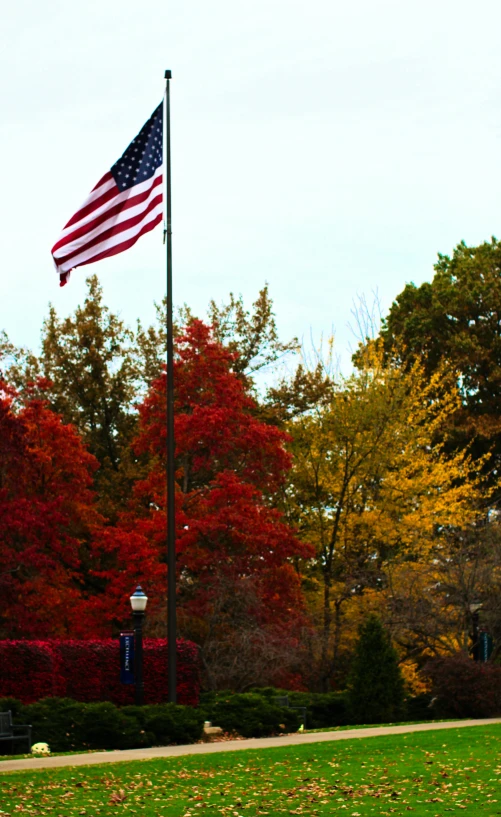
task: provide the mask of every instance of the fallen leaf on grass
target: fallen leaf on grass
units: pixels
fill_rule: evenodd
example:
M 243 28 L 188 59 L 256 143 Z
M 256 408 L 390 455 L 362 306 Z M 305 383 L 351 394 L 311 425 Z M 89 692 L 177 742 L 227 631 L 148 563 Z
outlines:
M 124 789 L 121 789 L 112 793 L 109 800 L 109 804 L 112 804 L 124 802 L 127 798 L 127 795 Z

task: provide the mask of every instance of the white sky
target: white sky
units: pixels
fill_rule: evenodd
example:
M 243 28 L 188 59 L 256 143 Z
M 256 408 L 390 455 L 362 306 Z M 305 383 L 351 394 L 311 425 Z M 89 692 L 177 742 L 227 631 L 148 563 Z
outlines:
M 437 250 L 448 254 L 461 238 L 471 245 L 501 234 L 501 5 L 498 0 L 350 0 L 253 0 L 252 4 L 234 0 L 84 0 L 80 4 L 56 0 L 17 0 L 2 12 L 0 153 L 2 157 L 0 323 L 15 343 L 36 347 L 49 300 L 62 315 L 72 312 L 84 295 L 86 273 L 98 272 L 108 304 L 128 322 L 153 320 L 153 300 L 160 300 L 165 290 L 164 252 L 160 227 L 123 254 L 75 272 L 69 285 L 60 290 L 49 252 L 61 228 L 100 177 L 120 155 L 162 98 L 164 68 L 172 69 L 171 112 L 172 116 L 174 299 L 203 314 L 210 297 L 223 302 L 231 289 L 250 303 L 268 280 L 283 338 L 328 335 L 334 326 L 339 353 L 353 340 L 347 327 L 354 298 L 378 290 L 384 311 L 407 282 L 431 279 Z

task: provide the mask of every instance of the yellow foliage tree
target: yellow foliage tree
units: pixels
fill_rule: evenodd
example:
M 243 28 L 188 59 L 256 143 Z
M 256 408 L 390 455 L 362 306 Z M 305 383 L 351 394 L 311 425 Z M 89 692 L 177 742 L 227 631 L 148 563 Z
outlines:
M 316 547 L 316 556 L 306 571 L 313 613 L 317 618 L 320 645 L 318 650 L 319 678 L 323 689 L 328 687 L 338 661 L 345 613 L 349 603 L 370 591 L 374 594 L 385 587 L 385 565 L 389 559 L 426 559 L 438 531 L 445 526 L 464 526 L 473 520 L 479 500 L 481 463 L 473 461 L 465 450 L 448 456 L 444 448 L 442 432 L 458 409 L 459 399 L 454 380 L 442 370 L 427 379 L 419 362 L 407 370 L 384 366 L 381 350 L 376 343 L 365 349 L 365 360 L 358 371 L 337 383 L 327 404 L 290 422 L 289 430 L 293 440 L 294 467 L 286 500 L 289 514 L 305 538 Z

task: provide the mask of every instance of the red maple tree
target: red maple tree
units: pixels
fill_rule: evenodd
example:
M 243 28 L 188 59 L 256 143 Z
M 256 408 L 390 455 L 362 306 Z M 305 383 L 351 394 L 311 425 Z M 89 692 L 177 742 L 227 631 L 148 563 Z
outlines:
M 5 382 L 0 381 L 0 589 L 2 596 L 0 611 L 0 631 L 4 637 L 20 637 L 25 638 L 76 635 L 81 617 L 78 607 L 85 593 L 85 577 L 88 548 L 93 530 L 102 521 L 95 510 L 92 482 L 97 462 L 86 450 L 74 428 L 63 423 L 58 415 L 51 411 L 43 401 L 27 395 L 25 402 L 18 408 L 19 397 Z M 37 391 L 45 384 L 38 382 Z
M 272 504 L 290 466 L 286 434 L 257 418 L 256 403 L 232 368 L 236 358 L 212 337 L 210 328 L 199 321 L 192 321 L 177 341 L 175 369 L 176 510 L 178 608 L 181 634 L 203 643 L 216 618 L 219 631 L 232 627 L 231 600 L 246 598 L 244 616 L 256 628 L 289 638 L 304 616 L 299 576 L 292 564 L 294 557 L 308 557 L 312 550 L 299 540 Z M 158 634 L 164 626 L 166 585 L 166 378 L 164 372 L 153 384 L 151 390 L 139 408 L 140 421 L 135 450 L 139 462 L 147 463 L 143 477 L 136 482 L 129 509 L 116 527 L 105 529 L 98 544 L 107 555 L 109 566 L 99 574 L 107 580 L 107 591 L 94 602 L 95 628 L 106 627 L 127 604 L 126 599 L 138 580 L 149 594 L 148 620 L 158 622 Z M 225 613 L 221 614 L 222 595 L 225 599 Z

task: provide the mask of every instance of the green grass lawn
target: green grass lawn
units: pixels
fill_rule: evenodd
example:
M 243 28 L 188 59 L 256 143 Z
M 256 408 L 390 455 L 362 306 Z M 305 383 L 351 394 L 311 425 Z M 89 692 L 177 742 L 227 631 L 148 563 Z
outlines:
M 452 812 L 473 815 L 501 815 L 501 725 L 494 725 L 336 742 L 105 765 L 84 768 L 72 767 L 37 772 L 27 771 L 0 775 L 0 815 L 49 815 L 53 817 L 108 815 L 144 815 L 148 817 L 196 817 L 205 813 L 233 817 L 249 815 L 345 815 L 349 817 L 366 817 L 370 815 L 446 815 Z
M 411 725 L 416 725 L 422 723 L 437 723 L 456 722 L 461 720 L 460 718 L 450 719 L 440 719 L 421 721 L 399 721 L 381 724 L 364 724 L 348 725 L 310 729 L 305 730 L 305 733 L 333 732 L 363 729 L 388 726 Z

